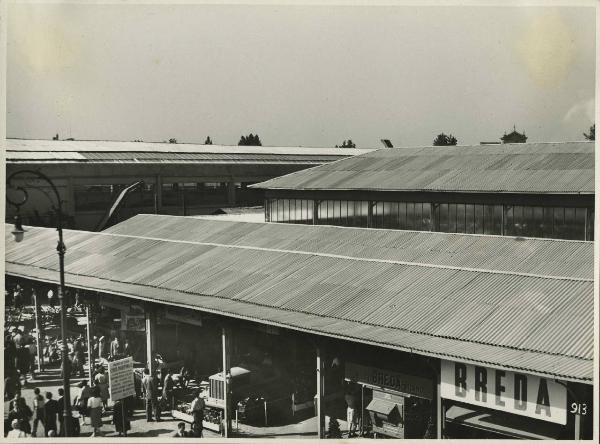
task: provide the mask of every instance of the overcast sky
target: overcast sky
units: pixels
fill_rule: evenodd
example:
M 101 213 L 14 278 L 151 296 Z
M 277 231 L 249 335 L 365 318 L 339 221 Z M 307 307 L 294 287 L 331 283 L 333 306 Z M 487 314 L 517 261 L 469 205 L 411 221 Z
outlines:
M 7 137 L 49 139 L 58 132 L 61 138 L 162 141 L 173 137 L 182 142 L 202 143 L 208 134 L 216 144 L 237 144 L 241 134 L 258 133 L 264 145 L 300 146 L 332 146 L 350 138 L 360 147 L 378 147 L 380 138 L 390 138 L 395 146 L 428 145 L 439 132 L 453 133 L 462 145 L 496 140 L 515 125 L 533 141 L 581 140 L 594 119 L 595 13 L 591 8 L 283 6 L 199 5 L 98 5 L 10 4 L 8 27 Z

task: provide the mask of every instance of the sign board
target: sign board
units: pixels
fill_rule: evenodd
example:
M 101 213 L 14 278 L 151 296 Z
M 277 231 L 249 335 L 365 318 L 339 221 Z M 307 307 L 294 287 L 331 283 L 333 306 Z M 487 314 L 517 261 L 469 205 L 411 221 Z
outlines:
M 130 396 L 135 396 L 135 391 L 133 365 L 133 357 L 128 357 L 123 359 L 114 361 L 108 363 L 109 393 L 110 397 L 113 402 Z
M 145 323 L 145 315 L 132 315 L 124 313 L 121 320 L 121 329 L 128 331 L 141 331 L 141 332 L 145 331 L 146 326 Z
M 404 374 L 388 370 L 347 362 L 345 365 L 345 379 L 356 382 L 376 387 L 380 387 L 396 391 L 407 395 L 414 396 L 426 399 L 433 399 L 433 381 L 428 379 L 416 376 Z
M 566 387 L 552 380 L 532 375 L 448 361 L 441 361 L 441 396 L 444 398 L 542 420 L 565 425 L 567 420 L 567 396 Z

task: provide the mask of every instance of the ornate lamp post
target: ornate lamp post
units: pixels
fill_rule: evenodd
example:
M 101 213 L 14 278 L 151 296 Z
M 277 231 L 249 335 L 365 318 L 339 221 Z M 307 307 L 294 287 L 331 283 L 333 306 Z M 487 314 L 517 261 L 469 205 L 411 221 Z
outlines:
M 14 228 L 12 232 L 16 242 L 22 242 L 25 233 L 19 213 L 20 207 L 28 201 L 28 194 L 26 189 L 19 185 L 15 185 L 11 182 L 18 176 L 33 176 L 44 181 L 49 184 L 53 191 L 57 201 L 55 207 L 50 196 L 46 195 L 50 200 L 54 209 L 57 214 L 57 221 L 58 241 L 57 250 L 59 258 L 59 270 L 60 276 L 59 297 L 61 313 L 62 359 L 64 396 L 63 425 L 65 432 L 65 436 L 71 436 L 72 425 L 71 420 L 70 385 L 70 366 L 66 336 L 66 316 L 65 301 L 64 256 L 66 251 L 66 247 L 63 241 L 62 220 L 62 205 L 60 196 L 56 187 L 52 181 L 46 176 L 40 172 L 31 170 L 22 170 L 13 173 L 7 179 L 7 187 L 19 191 L 23 196 L 22 200 L 18 202 L 13 201 L 6 197 L 7 202 L 17 208 L 17 214 L 14 219 Z

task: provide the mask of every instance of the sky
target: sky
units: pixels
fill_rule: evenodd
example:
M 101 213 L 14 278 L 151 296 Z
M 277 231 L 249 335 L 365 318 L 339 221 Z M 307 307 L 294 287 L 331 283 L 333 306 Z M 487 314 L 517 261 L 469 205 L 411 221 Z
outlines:
M 595 11 L 588 7 L 478 7 L 219 5 L 10 3 L 8 7 L 7 82 L 7 138 L 50 139 L 56 134 L 81 140 L 163 141 L 174 137 L 179 142 L 202 143 L 209 135 L 215 144 L 236 145 L 242 134 L 257 133 L 265 146 L 333 146 L 351 138 L 358 147 L 380 147 L 382 138 L 390 139 L 395 146 L 430 145 L 439 132 L 452 133 L 462 145 L 497 140 L 515 126 L 533 142 L 582 140 L 593 121 L 595 89 Z

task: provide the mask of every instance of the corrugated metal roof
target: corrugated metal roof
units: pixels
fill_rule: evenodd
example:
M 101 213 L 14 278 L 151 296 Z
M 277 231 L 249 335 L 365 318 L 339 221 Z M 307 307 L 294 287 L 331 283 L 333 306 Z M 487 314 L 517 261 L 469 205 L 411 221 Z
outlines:
M 594 142 L 564 142 L 466 146 L 382 149 L 332 163 L 269 180 L 253 186 L 268 189 L 414 191 L 542 193 L 594 193 Z
M 179 143 L 175 144 L 163 143 L 101 141 L 62 141 L 6 139 L 6 159 L 8 163 L 48 162 L 125 163 L 188 163 L 192 162 L 213 163 L 243 162 L 256 163 L 297 163 L 318 164 L 369 152 L 369 149 L 359 149 L 292 147 L 202 145 Z
M 395 261 L 532 274 L 546 276 L 593 279 L 593 242 L 499 236 L 410 231 L 292 224 L 235 222 L 198 216 L 193 218 L 161 215 L 138 215 L 105 230 L 110 233 L 171 240 L 218 243 L 231 245 L 299 251 Z
M 503 270 L 475 270 L 441 267 L 433 261 L 428 264 L 394 262 L 362 257 L 337 257 L 321 251 L 263 249 L 244 243 L 248 236 L 258 230 L 266 237 L 272 229 L 274 243 L 285 238 L 279 226 L 272 224 L 228 223 L 206 220 L 178 218 L 144 216 L 134 226 L 146 225 L 152 231 L 167 229 L 174 220 L 179 223 L 174 235 L 181 240 L 170 240 L 124 234 L 126 226 L 115 226 L 110 232 L 94 233 L 65 230 L 65 241 L 68 249 L 65 261 L 67 285 L 102 290 L 138 298 L 161 301 L 311 332 L 356 340 L 424 354 L 585 381 L 591 380 L 593 369 L 593 318 L 584 314 L 593 312 L 593 280 L 588 278 L 529 276 Z M 6 225 L 6 270 L 8 274 L 53 281 L 57 280 L 58 261 L 55 252 L 56 233 L 54 229 L 29 227 L 24 240 L 16 245 Z M 567 252 L 576 243 L 592 249 L 592 242 L 543 241 L 564 244 Z M 191 239 L 200 232 L 213 233 L 211 243 Z M 373 238 L 380 243 L 386 233 L 373 230 Z M 538 243 L 530 246 L 529 256 L 535 256 Z M 232 233 L 230 243 L 226 242 L 226 230 Z M 521 243 L 505 237 L 505 243 Z M 590 262 L 581 268 L 593 268 Z M 313 227 L 300 227 L 312 232 Z

